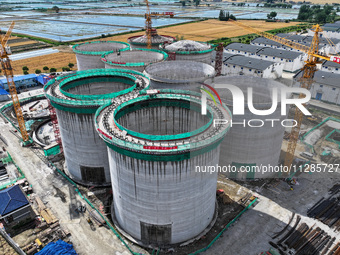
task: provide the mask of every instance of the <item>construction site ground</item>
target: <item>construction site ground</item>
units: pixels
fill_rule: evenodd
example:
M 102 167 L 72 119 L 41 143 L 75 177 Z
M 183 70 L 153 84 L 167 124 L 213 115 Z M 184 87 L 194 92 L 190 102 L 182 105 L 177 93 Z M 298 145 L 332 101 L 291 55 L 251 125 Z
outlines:
M 54 215 L 59 219 L 60 225 L 66 227 L 71 234 L 70 240 L 73 244 L 76 251 L 80 254 L 86 255 L 87 254 L 114 254 L 118 255 L 123 254 L 130 254 L 124 246 L 112 232 L 106 228 L 102 227 L 97 227 L 95 231 L 91 230 L 86 217 L 80 214 L 74 214 L 74 204 L 78 201 L 84 205 L 84 201 L 75 193 L 74 187 L 67 182 L 62 176 L 57 174 L 50 168 L 31 150 L 27 148 L 22 148 L 19 143 L 18 138 L 12 134 L 9 130 L 14 130 L 10 123 L 5 124 L 4 120 L 0 117 L 0 132 L 2 136 L 6 137 L 8 143 L 8 147 L 1 142 L 0 146 L 4 146 L 18 166 L 24 171 L 27 179 L 33 187 L 33 192 L 37 194 L 46 205 L 51 208 Z M 58 190 L 65 195 L 63 200 L 58 194 Z M 25 240 L 25 236 L 21 239 Z M 27 236 L 30 234 L 27 232 Z
M 205 254 L 239 254 L 243 255 L 254 254 L 269 250 L 273 235 L 285 227 L 294 212 L 301 216 L 303 222 L 311 226 L 314 224 L 324 230 L 330 235 L 337 238 L 335 243 L 339 242 L 340 236 L 320 221 L 307 217 L 307 210 L 328 193 L 329 189 L 335 184 L 340 182 L 339 173 L 304 173 L 297 178 L 298 185 L 294 185 L 293 191 L 285 181 L 272 179 L 250 182 L 231 181 L 220 174 L 217 187 L 223 189 L 234 201 L 238 201 L 242 197 L 249 192 L 258 197 L 258 203 L 242 215 L 215 243 Z M 7 139 L 8 145 L 0 144 L 7 149 L 16 163 L 24 172 L 34 191 L 59 220 L 61 226 L 69 230 L 71 234 L 70 238 L 78 254 L 104 254 L 126 255 L 130 253 L 118 238 L 109 229 L 97 226 L 94 232 L 86 221 L 86 215 L 74 213 L 74 206 L 78 203 L 86 204 L 75 191 L 73 186 L 68 183 L 63 177 L 55 172 L 38 158 L 32 150 L 20 147 L 18 138 L 9 131 L 14 129 L 0 117 L 0 134 Z M 33 95 L 41 93 L 41 89 L 20 93 L 19 98 L 27 96 L 29 92 Z M 303 121 L 305 130 L 318 124 L 310 121 Z M 321 119 L 327 116 L 326 109 L 315 111 Z M 145 254 L 148 252 L 129 243 L 134 250 Z M 22 236 L 14 238 L 19 242 L 31 234 L 27 232 Z M 299 143 L 300 151 L 304 149 L 303 145 Z M 192 251 L 192 247 L 187 247 Z

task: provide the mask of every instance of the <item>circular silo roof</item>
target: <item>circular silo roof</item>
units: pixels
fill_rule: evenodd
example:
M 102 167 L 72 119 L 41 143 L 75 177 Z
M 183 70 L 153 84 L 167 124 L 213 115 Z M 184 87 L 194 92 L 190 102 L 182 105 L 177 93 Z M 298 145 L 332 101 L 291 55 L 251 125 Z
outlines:
M 124 49 L 129 49 L 130 47 L 129 43 L 114 41 L 95 41 L 91 42 L 87 42 L 79 44 L 77 44 L 73 46 L 73 50 L 75 53 L 87 55 L 101 55 L 109 51 L 116 51 Z
M 145 66 L 154 63 L 160 62 L 166 60 L 168 56 L 165 52 L 157 50 L 151 49 L 141 49 L 137 48 L 132 50 L 124 50 L 117 52 L 110 51 L 102 55 L 102 61 L 110 65 L 120 67 L 124 67 L 128 66 L 132 67 L 141 66 Z
M 161 62 L 150 65 L 146 67 L 144 72 L 150 79 L 155 80 L 162 82 L 173 83 L 186 83 L 191 82 L 204 81 L 204 80 L 215 76 L 215 72 L 214 68 L 210 65 L 204 63 L 192 61 L 167 61 L 165 62 Z
M 186 54 L 184 53 L 190 54 L 194 54 L 211 52 L 213 49 L 212 45 L 205 43 L 198 42 L 190 40 L 180 40 L 182 41 L 175 42 L 169 45 L 163 46 L 163 50 L 167 52 L 175 52 L 179 54 Z

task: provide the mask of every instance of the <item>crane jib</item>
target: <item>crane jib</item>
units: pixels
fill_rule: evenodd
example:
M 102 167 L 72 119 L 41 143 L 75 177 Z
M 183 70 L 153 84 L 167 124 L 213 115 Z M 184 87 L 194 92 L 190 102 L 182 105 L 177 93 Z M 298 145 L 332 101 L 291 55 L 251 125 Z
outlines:
M 340 57 L 332 56 L 330 56 L 330 61 L 335 62 L 340 64 Z

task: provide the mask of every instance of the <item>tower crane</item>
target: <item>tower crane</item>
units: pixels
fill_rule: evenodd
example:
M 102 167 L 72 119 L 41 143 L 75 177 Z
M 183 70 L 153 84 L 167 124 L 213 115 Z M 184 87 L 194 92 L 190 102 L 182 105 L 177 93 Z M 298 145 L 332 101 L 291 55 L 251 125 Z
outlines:
M 0 33 L 1 47 L 1 63 L 2 69 L 7 80 L 8 87 L 10 92 L 13 104 L 14 109 L 17 119 L 19 127 L 22 137 L 22 146 L 26 146 L 30 145 L 32 141 L 27 132 L 19 100 L 17 93 L 15 84 L 13 78 L 13 70 L 9 56 L 12 54 L 10 49 L 7 45 L 8 40 L 11 34 L 13 28 L 16 22 L 12 22 L 7 32 L 4 36 Z
M 150 49 L 152 48 L 152 30 L 153 32 L 152 25 L 152 16 L 170 16 L 171 18 L 174 17 L 174 13 L 172 12 L 155 13 L 151 13 L 150 11 L 149 2 L 148 0 L 144 0 L 146 4 L 147 10 L 147 11 L 145 14 L 145 19 L 146 19 L 145 23 L 145 27 L 147 39 L 147 48 Z
M 287 46 L 291 48 L 299 50 L 307 54 L 307 58 L 304 66 L 302 69 L 302 76 L 300 79 L 301 88 L 305 88 L 310 90 L 315 72 L 317 71 L 316 64 L 321 63 L 320 59 L 322 59 L 340 64 L 340 56 L 331 56 L 321 55 L 319 52 L 319 34 L 323 31 L 319 25 L 314 25 L 311 29 L 315 32 L 310 47 L 303 45 L 285 38 L 280 37 L 266 32 L 261 31 L 237 21 L 229 19 L 229 23 L 230 22 L 247 30 L 266 38 Z M 303 117 L 303 113 L 297 107 L 294 116 L 294 120 L 296 121 L 296 125 L 292 128 L 284 162 L 284 166 L 288 167 L 289 171 L 290 172 L 293 161 L 298 140 Z M 305 94 L 300 94 L 298 98 L 304 98 Z

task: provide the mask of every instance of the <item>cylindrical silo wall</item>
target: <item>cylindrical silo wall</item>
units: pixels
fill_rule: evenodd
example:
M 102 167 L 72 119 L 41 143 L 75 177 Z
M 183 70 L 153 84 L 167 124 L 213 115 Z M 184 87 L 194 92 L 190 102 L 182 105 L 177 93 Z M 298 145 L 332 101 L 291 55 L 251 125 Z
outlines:
M 141 48 L 143 49 L 147 49 L 147 45 L 145 44 L 140 44 L 134 45 L 134 44 L 130 42 L 130 48 L 133 49 Z M 157 45 L 150 47 L 153 49 L 157 49 L 158 51 L 158 45 L 156 46 Z
M 266 116 L 253 115 L 247 107 L 245 110 L 245 115 L 233 115 L 232 121 L 233 125 L 221 145 L 220 165 L 223 166 L 233 165 L 238 167 L 241 166 L 276 166 L 278 165 L 284 133 L 284 128 L 281 124 L 281 121 L 286 117 L 281 115 L 281 109 L 279 104 L 276 111 L 273 114 Z M 249 173 L 242 173 L 240 172 L 236 175 L 232 175 L 232 177 L 239 178 L 265 178 L 278 176 L 278 173 L 269 172 Z M 269 119 L 275 119 L 274 128 L 271 121 L 265 121 Z M 252 127 L 247 124 L 250 119 L 249 125 L 256 126 L 262 126 L 260 127 Z M 228 106 L 232 111 L 232 106 Z
M 119 67 L 108 64 L 105 64 L 105 68 L 108 69 L 115 69 L 119 68 L 120 69 L 125 69 L 137 71 L 142 72 L 144 71 L 145 66 L 119 66 Z
M 83 70 L 94 69 L 105 68 L 105 66 L 103 62 L 101 60 L 101 55 L 89 55 L 81 54 L 77 53 L 76 56 L 78 69 L 79 71 Z
M 83 83 L 82 86 L 76 86 L 72 88 L 68 89 L 67 93 L 68 92 L 77 95 L 96 95 L 105 94 L 109 92 L 121 91 L 122 90 L 126 89 L 130 86 L 122 82 L 114 82 L 113 84 L 112 80 L 101 77 L 95 77 L 97 78 L 87 80 L 87 83 L 84 84 L 83 81 L 78 82 L 80 81 L 74 83 Z M 69 82 L 70 85 L 74 82 Z
M 186 60 L 191 61 L 202 62 L 207 64 L 211 64 L 212 62 L 212 52 L 207 52 L 209 53 L 195 54 L 176 54 L 176 61 L 179 60 Z
M 201 84 L 197 82 L 188 83 L 182 82 L 184 83 L 171 83 L 170 81 L 168 82 L 161 82 L 153 80 L 150 80 L 150 89 L 166 89 L 183 90 L 187 90 L 191 91 L 200 92 L 200 88 Z
M 106 145 L 96 132 L 94 125 L 94 114 L 78 114 L 57 109 L 56 111 L 63 145 L 67 168 L 71 178 L 80 183 L 88 185 L 92 184 L 103 185 L 108 185 L 110 182 L 110 175 Z
M 156 162 L 139 159 L 123 155 L 109 148 L 108 149 L 111 178 L 113 190 L 114 216 L 122 229 L 133 237 L 141 241 L 146 244 L 151 240 L 155 240 L 150 231 L 152 229 L 160 233 L 157 237 L 158 244 L 170 244 L 182 242 L 192 238 L 198 235 L 209 225 L 213 218 L 215 209 L 217 177 L 217 173 L 204 173 L 195 171 L 196 166 L 217 165 L 219 157 L 219 146 L 211 151 L 193 158 L 181 161 Z

